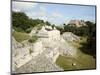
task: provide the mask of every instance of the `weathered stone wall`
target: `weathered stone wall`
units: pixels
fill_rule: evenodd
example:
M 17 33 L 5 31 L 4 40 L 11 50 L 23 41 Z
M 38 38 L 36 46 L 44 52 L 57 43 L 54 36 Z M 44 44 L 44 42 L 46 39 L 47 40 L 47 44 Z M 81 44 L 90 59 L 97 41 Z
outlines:
M 14 45 L 16 44 L 12 45 L 12 59 L 13 67 L 13 72 L 15 69 L 14 68 L 18 68 L 25 64 L 29 61 L 34 57 L 41 53 L 43 50 L 42 42 L 40 41 L 36 41 L 38 42 L 34 43 L 34 45 L 29 46 L 28 44 L 26 47 L 26 44 L 23 48 L 23 46 L 19 47 L 15 47 L 19 44 Z M 14 38 L 12 41 L 13 43 L 17 43 L 17 40 L 16 42 Z M 30 50 L 31 50 L 31 51 L 30 52 Z
M 67 41 L 79 41 L 80 39 L 81 38 L 75 35 L 71 32 L 66 32 L 62 34 L 62 38 Z
M 76 54 L 76 52 L 75 48 L 68 44 L 69 43 L 65 41 L 66 39 L 70 41 L 71 40 L 76 40 L 76 36 L 75 35 L 72 39 L 72 33 L 70 37 L 70 34 L 63 34 L 63 36 L 60 35 L 60 31 L 59 31 L 55 29 L 51 29 L 51 27 L 49 31 L 44 28 L 46 27 L 44 27 L 38 32 L 37 36 L 39 37 L 37 41 L 36 42 L 31 44 L 32 43 L 29 43 L 26 39 L 23 43 L 22 41 L 22 44 L 17 42 L 13 37 L 12 42 L 12 48 L 13 58 L 12 56 L 13 60 L 12 61 L 13 65 L 12 68 L 13 66 L 13 71 L 16 72 L 26 72 L 24 71 L 32 72 L 47 71 L 52 71 L 63 70 L 61 69 L 60 68 L 56 66 L 55 62 L 59 55 L 67 54 L 65 55 L 69 56 L 73 56 L 73 58 Z M 47 28 L 49 28 L 48 26 Z M 47 64 L 44 64 L 45 63 Z

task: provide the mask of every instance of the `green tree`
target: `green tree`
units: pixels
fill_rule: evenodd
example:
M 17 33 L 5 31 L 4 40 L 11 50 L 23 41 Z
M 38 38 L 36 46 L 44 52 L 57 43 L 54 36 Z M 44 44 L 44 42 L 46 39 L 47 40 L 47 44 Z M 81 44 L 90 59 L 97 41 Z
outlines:
M 27 32 L 27 33 L 31 32 L 32 28 L 36 26 L 39 26 L 40 27 L 44 25 L 44 21 L 39 19 L 33 19 L 28 17 L 25 13 L 21 12 L 12 12 L 12 21 L 13 27 L 16 31 L 23 32 Z M 49 24 L 49 23 L 48 22 L 48 24 Z
M 21 31 L 19 30 L 24 31 L 28 28 L 30 28 L 30 26 L 28 22 L 29 19 L 27 15 L 26 17 L 26 14 L 22 12 L 12 12 L 12 20 L 13 28 L 18 31 Z
M 45 24 L 49 26 L 51 25 L 50 22 L 46 21 Z
M 88 31 L 90 32 L 87 33 L 88 39 L 87 37 L 87 42 L 83 43 L 81 43 L 82 45 L 81 49 L 80 47 L 81 51 L 82 51 L 87 54 L 89 54 L 93 56 L 95 59 L 96 57 L 96 24 L 93 23 L 89 21 L 86 22 L 86 23 L 88 26 Z

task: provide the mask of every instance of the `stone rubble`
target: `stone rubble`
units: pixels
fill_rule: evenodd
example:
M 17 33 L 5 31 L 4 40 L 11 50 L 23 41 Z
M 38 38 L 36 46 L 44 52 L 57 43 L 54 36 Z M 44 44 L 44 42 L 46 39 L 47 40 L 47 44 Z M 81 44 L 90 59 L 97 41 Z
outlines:
M 65 54 L 69 56 L 73 56 L 73 58 L 76 54 L 76 49 L 75 51 L 74 47 L 70 46 L 65 40 L 76 40 L 76 36 L 72 38 L 69 39 L 70 35 L 67 33 L 63 34 L 61 37 L 60 32 L 60 31 L 55 28 L 53 30 L 51 27 L 43 26 L 42 28 L 36 35 L 39 37 L 36 43 L 34 43 L 30 44 L 27 40 L 21 43 L 17 42 L 12 36 L 12 69 L 13 73 L 21 73 L 38 72 L 53 71 L 62 71 L 64 70 L 55 64 L 56 60 L 57 59 L 59 55 L 61 55 Z M 71 36 L 73 35 L 70 32 Z M 45 30 L 48 29 L 50 30 Z M 24 47 L 23 45 L 24 43 Z M 31 50 L 31 54 L 30 52 Z M 32 37 L 32 34 L 31 35 Z
M 81 40 L 79 39 L 81 38 L 75 35 L 71 32 L 66 32 L 62 34 L 63 39 L 67 41 L 72 41 L 70 42 L 75 41 Z

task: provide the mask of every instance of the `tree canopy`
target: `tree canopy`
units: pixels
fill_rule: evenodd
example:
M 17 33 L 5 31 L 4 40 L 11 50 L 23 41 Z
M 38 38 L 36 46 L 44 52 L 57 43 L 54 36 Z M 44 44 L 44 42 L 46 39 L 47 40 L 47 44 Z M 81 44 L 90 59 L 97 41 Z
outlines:
M 44 25 L 45 22 L 42 20 L 38 19 L 33 19 L 28 17 L 25 13 L 21 12 L 12 12 L 12 21 L 13 27 L 16 31 L 25 32 L 30 32 L 33 27 L 41 25 L 41 26 Z M 51 24 L 48 22 L 45 23 L 48 23 L 49 26 Z

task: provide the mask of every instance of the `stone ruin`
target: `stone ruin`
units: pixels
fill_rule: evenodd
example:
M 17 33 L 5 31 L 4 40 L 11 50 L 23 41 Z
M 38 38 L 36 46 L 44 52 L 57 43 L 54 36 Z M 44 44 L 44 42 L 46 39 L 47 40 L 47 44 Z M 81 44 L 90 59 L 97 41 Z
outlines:
M 75 35 L 71 32 L 66 32 L 62 34 L 63 39 L 67 41 L 72 41 L 70 42 L 75 41 L 79 41 L 80 39 L 81 38 Z
M 73 26 L 79 27 L 86 26 L 86 24 L 84 20 L 70 20 L 68 24 L 68 25 Z
M 43 51 L 43 49 L 42 42 L 40 41 L 35 42 L 37 43 L 31 44 L 30 46 L 26 45 L 28 46 L 22 46 L 24 45 L 18 42 L 12 37 L 12 62 L 13 66 L 12 64 L 12 70 L 15 71 L 17 70 L 15 69 L 22 67 L 20 66 L 24 65 L 34 57 L 35 57 Z M 31 49 L 31 54 L 30 52 Z M 38 49 L 37 47 L 38 45 Z
M 24 47 L 22 43 L 18 43 L 13 37 L 12 40 L 12 52 L 13 50 L 12 55 L 13 55 L 12 58 L 12 71 L 15 73 L 19 73 L 32 72 L 36 72 L 51 71 L 62 71 L 63 69 L 56 65 L 55 62 L 59 55 L 67 54 L 65 55 L 70 56 L 71 56 L 71 57 L 76 55 L 76 50 L 66 42 L 64 38 L 69 38 L 67 37 L 69 36 L 65 37 L 64 35 L 66 34 L 63 34 L 63 35 L 64 37 L 63 38 L 60 34 L 60 31 L 55 28 L 53 30 L 52 27 L 48 26 L 43 26 L 42 28 L 36 35 L 39 37 L 36 43 L 30 44 L 26 44 L 27 42 L 25 43 L 24 41 L 25 46 L 24 44 Z M 30 52 L 31 49 L 31 54 Z

